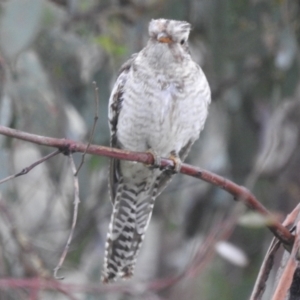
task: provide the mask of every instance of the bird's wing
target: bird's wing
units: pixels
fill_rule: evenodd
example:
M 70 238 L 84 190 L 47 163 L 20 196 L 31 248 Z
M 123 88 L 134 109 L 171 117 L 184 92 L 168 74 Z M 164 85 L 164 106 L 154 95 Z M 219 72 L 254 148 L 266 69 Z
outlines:
M 118 122 L 119 114 L 122 108 L 123 97 L 124 89 L 131 66 L 137 55 L 138 54 L 134 54 L 128 61 L 123 64 L 119 72 L 119 75 L 111 93 L 109 101 L 109 119 L 110 131 L 111 135 L 110 146 L 114 148 L 121 148 L 120 142 L 118 140 L 117 136 L 118 126 Z M 115 159 L 110 159 L 110 194 L 111 200 L 114 204 L 114 201 L 120 180 L 121 175 L 120 172 L 120 165 L 119 160 Z

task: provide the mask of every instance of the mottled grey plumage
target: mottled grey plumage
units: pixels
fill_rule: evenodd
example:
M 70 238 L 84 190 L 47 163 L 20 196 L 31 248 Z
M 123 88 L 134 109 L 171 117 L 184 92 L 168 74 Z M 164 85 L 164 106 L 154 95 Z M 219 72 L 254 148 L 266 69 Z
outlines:
M 109 104 L 109 117 L 111 133 L 111 146 L 134 151 L 152 151 L 162 157 L 176 157 L 183 161 L 186 157 L 192 145 L 199 136 L 207 116 L 210 99 L 210 90 L 206 78 L 201 69 L 191 58 L 188 50 L 187 41 L 190 30 L 190 24 L 186 22 L 162 19 L 150 21 L 149 28 L 150 38 L 145 48 L 123 65 L 110 97 Z M 108 231 L 102 281 L 109 282 L 114 280 L 119 276 L 127 278 L 132 276 L 137 256 L 150 220 L 155 199 L 170 180 L 172 176 L 172 172 L 165 170 L 154 169 L 142 164 L 112 159 L 110 169 L 110 183 L 113 211 Z

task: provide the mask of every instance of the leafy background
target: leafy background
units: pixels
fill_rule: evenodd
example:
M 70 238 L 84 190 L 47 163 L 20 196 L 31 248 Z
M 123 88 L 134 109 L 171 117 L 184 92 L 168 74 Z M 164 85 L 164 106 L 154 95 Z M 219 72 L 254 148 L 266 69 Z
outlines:
M 188 163 L 211 170 L 249 188 L 265 206 L 282 218 L 298 203 L 300 175 L 299 134 L 300 120 L 299 49 L 300 29 L 299 2 L 287 0 L 115 0 L 111 1 L 83 0 L 1 0 L 0 21 L 0 124 L 37 134 L 87 142 L 95 114 L 93 80 L 97 82 L 100 97 L 99 114 L 94 143 L 108 146 L 107 101 L 119 67 L 131 54 L 140 50 L 146 44 L 148 22 L 153 18 L 163 17 L 190 21 L 193 27 L 190 39 L 190 47 L 193 57 L 203 68 L 212 89 L 212 102 L 206 127 L 188 159 Z M 76 293 L 77 299 L 247 299 L 250 294 L 264 254 L 272 237 L 258 217 L 245 211 L 225 244 L 218 241 L 210 251 L 217 250 L 214 258 L 204 253 L 200 262 L 193 258 L 207 237 L 217 225 L 233 217 L 232 212 L 237 204 L 224 192 L 197 180 L 178 175 L 157 201 L 155 209 L 133 280 L 127 283 L 131 290 L 125 293 L 115 289 Z M 42 270 L 49 272 L 55 267 L 64 248 L 71 224 L 73 208 L 73 180 L 67 158 L 61 155 L 36 168 L 27 175 L 0 185 L 0 278 L 29 278 L 40 274 Z M 106 233 L 111 210 L 107 189 L 107 158 L 88 156 L 85 164 L 79 175 L 81 201 L 76 229 L 69 253 L 61 271 L 66 283 L 99 285 Z M 0 136 L 0 179 L 13 174 L 49 153 L 50 149 Z M 59 292 L 40 291 L 37 298 L 31 298 L 28 289 L 0 289 L 0 299 L 63 299 L 68 297 Z M 160 288 L 159 284 L 191 267 L 199 267 L 197 272 L 190 272 L 178 281 Z M 12 223 L 30 244 L 30 251 L 26 251 L 13 234 Z M 4 216 L 4 208 L 10 212 L 12 224 Z M 145 288 L 143 283 L 153 282 L 152 288 Z M 75 155 L 76 163 L 80 162 L 80 155 Z M 36 268 L 36 261 L 40 262 L 43 267 Z

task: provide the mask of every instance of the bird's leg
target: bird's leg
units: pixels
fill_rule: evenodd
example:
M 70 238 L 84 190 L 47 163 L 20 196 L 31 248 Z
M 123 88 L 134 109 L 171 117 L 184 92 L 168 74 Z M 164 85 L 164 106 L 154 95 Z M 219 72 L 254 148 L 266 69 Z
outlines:
M 153 158 L 154 162 L 152 165 L 146 165 L 149 166 L 151 168 L 159 168 L 161 165 L 161 157 L 159 156 L 158 155 L 156 151 L 155 151 L 151 148 L 146 151 L 146 152 L 151 154 Z
M 179 173 L 182 165 L 182 162 L 178 154 L 174 149 L 172 152 L 171 150 L 170 156 L 168 158 L 174 162 L 174 168 L 170 168 L 167 170 L 173 171 L 175 173 Z

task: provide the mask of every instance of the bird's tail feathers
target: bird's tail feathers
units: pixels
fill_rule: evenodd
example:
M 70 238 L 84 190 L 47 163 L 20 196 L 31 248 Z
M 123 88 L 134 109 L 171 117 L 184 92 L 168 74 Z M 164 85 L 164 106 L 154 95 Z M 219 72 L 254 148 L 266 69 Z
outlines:
M 133 275 L 136 259 L 144 238 L 145 232 L 150 220 L 154 203 L 154 198 L 149 198 L 144 191 L 145 187 L 145 183 L 138 185 L 123 184 L 117 191 L 112 215 L 107 236 L 105 248 L 104 269 L 102 279 L 105 283 L 113 281 L 118 277 L 129 278 Z

